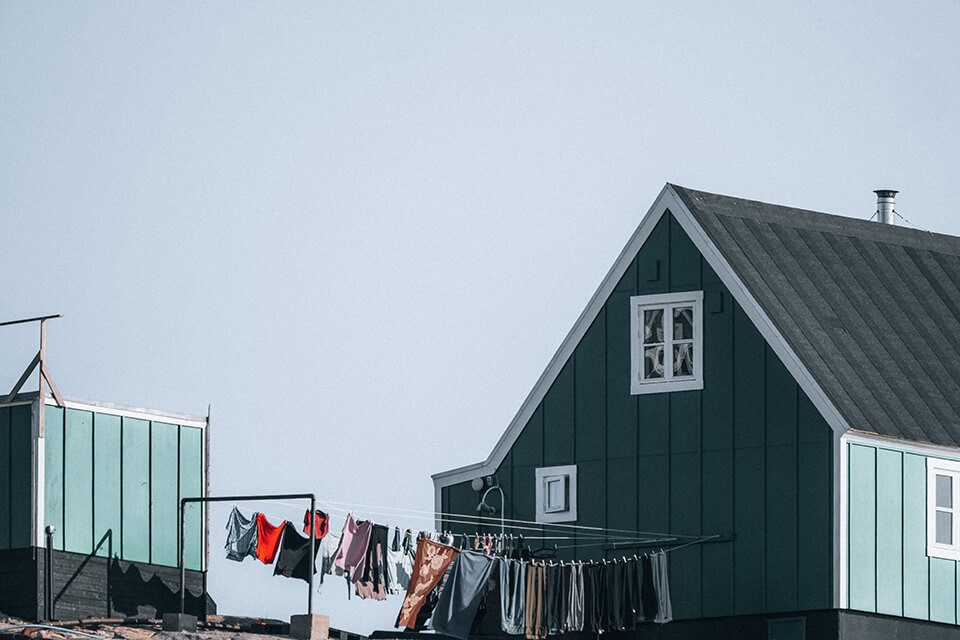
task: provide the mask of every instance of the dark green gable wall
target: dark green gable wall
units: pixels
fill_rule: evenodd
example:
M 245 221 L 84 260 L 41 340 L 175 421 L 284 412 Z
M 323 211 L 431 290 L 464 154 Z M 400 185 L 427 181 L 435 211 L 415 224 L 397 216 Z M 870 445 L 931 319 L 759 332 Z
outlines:
M 496 474 L 506 493 L 506 517 L 521 520 L 535 520 L 534 477 L 537 467 L 576 463 L 578 471 L 578 525 L 641 531 L 733 536 L 732 541 L 696 545 L 669 554 L 671 589 L 677 619 L 830 608 L 832 604 L 832 438 L 830 429 L 671 214 L 661 219 L 522 432 Z M 643 395 L 630 395 L 629 298 L 638 295 L 704 290 L 704 390 Z M 599 539 L 583 537 L 557 542 L 559 558 L 609 558 L 636 553 L 637 549 L 610 549 Z M 442 511 L 475 516 L 479 496 L 467 482 L 442 489 Z M 473 532 L 477 526 L 449 523 L 447 529 Z

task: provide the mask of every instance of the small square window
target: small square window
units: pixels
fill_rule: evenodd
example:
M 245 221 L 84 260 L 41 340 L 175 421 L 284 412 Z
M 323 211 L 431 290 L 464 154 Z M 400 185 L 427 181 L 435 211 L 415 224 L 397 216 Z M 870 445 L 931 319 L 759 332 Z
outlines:
M 536 469 L 536 522 L 568 522 L 577 520 L 576 500 L 577 496 L 576 481 L 576 464 Z
M 957 500 L 960 495 L 960 462 L 927 458 L 927 556 L 960 560 L 960 505 Z
M 702 370 L 702 353 L 703 349 L 702 330 L 702 291 L 631 297 L 631 394 L 638 394 L 699 389 L 703 389 Z
M 548 476 L 544 478 L 545 489 L 544 494 L 544 513 L 553 513 L 567 511 L 568 507 L 568 490 L 569 478 L 565 475 L 558 476 Z

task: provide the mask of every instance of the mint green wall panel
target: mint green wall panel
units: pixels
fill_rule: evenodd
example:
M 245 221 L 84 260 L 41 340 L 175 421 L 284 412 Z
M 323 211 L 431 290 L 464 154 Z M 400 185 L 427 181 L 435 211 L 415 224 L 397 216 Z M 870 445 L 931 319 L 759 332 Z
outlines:
M 179 548 L 178 534 L 179 528 L 178 508 L 179 496 L 179 475 L 178 468 L 179 446 L 179 430 L 176 425 L 157 422 L 151 422 L 151 526 L 151 563 L 171 566 L 178 564 Z
M 180 498 L 203 497 L 203 469 L 202 456 L 203 434 L 202 429 L 187 427 L 180 427 Z M 186 505 L 184 518 L 185 530 L 184 561 L 188 569 L 200 570 L 202 565 L 203 507 L 199 504 L 193 503 Z
M 80 553 L 90 553 L 93 547 L 93 432 L 92 413 L 68 408 L 65 417 L 64 446 L 64 550 Z
M 97 556 L 108 557 L 120 554 L 121 514 L 121 416 L 95 413 L 93 417 L 93 485 L 94 499 L 93 522 L 93 542 Z
M 10 516 L 11 492 L 10 474 L 4 471 L 9 469 L 11 464 L 10 431 L 10 407 L 0 407 L 0 549 L 10 549 L 11 529 L 12 520 Z
M 63 483 L 64 455 L 64 420 L 65 410 L 57 407 L 45 406 L 45 459 L 44 498 L 45 502 L 44 515 L 44 526 L 52 525 L 55 527 L 54 544 L 55 549 L 63 549 L 63 496 L 64 488 Z
M 956 561 L 937 558 L 930 558 L 930 620 L 951 624 L 956 623 Z
M 638 445 L 639 455 L 667 455 L 670 450 L 670 394 L 647 394 L 638 396 L 638 420 L 639 424 Z
M 126 560 L 138 562 L 150 562 L 150 422 L 125 416 L 122 420 L 122 557 Z
M 921 619 L 929 619 L 929 562 L 926 553 L 926 464 L 925 457 L 904 452 L 902 465 L 903 489 L 902 497 L 904 526 L 902 531 L 903 551 L 903 616 Z
M 542 465 L 543 457 L 543 409 L 541 405 L 534 412 L 513 447 L 514 465 L 538 467 Z
M 903 605 L 902 536 L 903 528 L 902 511 L 902 453 L 895 451 L 879 449 L 877 455 L 877 612 L 889 615 L 903 615 Z
M 849 489 L 848 558 L 849 606 L 853 609 L 872 612 L 876 611 L 876 575 L 875 571 L 876 549 L 876 448 L 851 444 L 849 448 Z

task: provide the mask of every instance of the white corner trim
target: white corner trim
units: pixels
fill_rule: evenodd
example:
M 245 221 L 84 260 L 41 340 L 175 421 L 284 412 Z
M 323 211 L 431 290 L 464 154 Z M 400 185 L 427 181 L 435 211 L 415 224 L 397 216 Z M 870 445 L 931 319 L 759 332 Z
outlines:
M 834 557 L 837 558 L 834 569 L 834 607 L 841 609 L 848 609 L 848 596 L 847 592 L 848 578 L 848 569 L 847 560 L 848 552 L 847 541 L 848 519 L 848 467 L 847 434 L 835 434 L 834 441 L 835 450 L 834 455 L 835 466 L 834 471 L 834 499 L 838 509 L 834 515 Z

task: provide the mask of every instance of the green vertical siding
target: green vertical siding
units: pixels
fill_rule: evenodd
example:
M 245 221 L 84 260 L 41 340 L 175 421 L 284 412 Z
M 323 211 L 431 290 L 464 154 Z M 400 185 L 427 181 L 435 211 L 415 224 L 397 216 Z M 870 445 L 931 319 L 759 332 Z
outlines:
M 30 405 L 0 406 L 0 549 L 19 548 L 30 546 L 31 512 L 31 484 L 32 450 L 31 446 L 32 414 Z
M 121 514 L 121 417 L 104 414 L 94 414 L 94 443 L 93 474 L 94 484 L 93 541 L 97 555 L 107 557 L 118 554 L 120 550 Z
M 65 419 L 64 444 L 64 507 L 63 530 L 64 550 L 82 553 L 91 551 L 93 544 L 93 453 L 93 413 L 67 408 Z
M 55 529 L 53 544 L 56 549 L 63 549 L 63 530 L 64 506 L 63 502 L 64 484 L 64 424 L 65 410 L 57 407 L 45 406 L 45 459 L 44 526 L 54 525 Z
M 833 442 L 831 430 L 670 214 L 660 220 L 517 439 L 497 473 L 507 493 L 507 517 L 534 520 L 534 472 L 539 466 L 576 463 L 578 471 L 578 525 L 691 535 L 720 534 L 733 539 L 679 550 L 669 556 L 671 591 L 676 619 L 830 608 L 833 600 Z M 703 289 L 704 382 L 704 390 L 631 396 L 629 389 L 629 300 L 631 296 Z M 473 515 L 479 497 L 466 483 L 443 489 L 441 503 L 454 512 Z M 624 555 L 624 550 L 578 540 L 575 552 L 560 557 L 599 558 Z
M 179 456 L 179 430 L 176 425 L 157 422 L 153 422 L 151 426 L 150 487 L 150 542 L 151 562 L 166 565 L 177 565 L 179 548 L 178 542 L 179 520 L 178 512 L 179 486 L 178 460 Z

